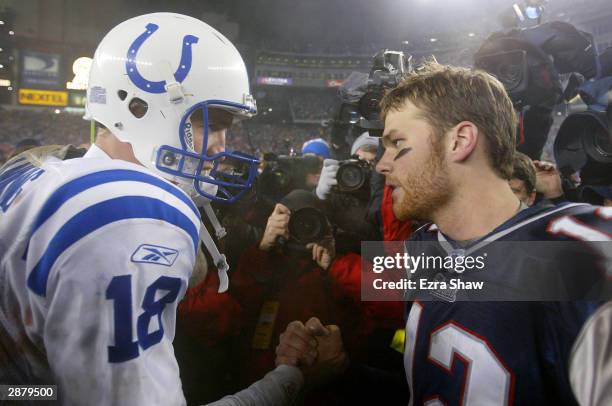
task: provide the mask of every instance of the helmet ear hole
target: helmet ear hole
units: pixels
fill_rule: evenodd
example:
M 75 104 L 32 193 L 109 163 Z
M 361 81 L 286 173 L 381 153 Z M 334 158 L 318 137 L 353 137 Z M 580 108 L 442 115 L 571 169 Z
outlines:
M 117 93 L 118 96 L 121 101 L 124 101 L 126 99 L 128 92 L 124 90 L 119 90 Z
M 129 110 L 132 114 L 135 117 L 139 119 L 143 117 L 146 113 L 148 110 L 148 103 L 143 100 L 139 98 L 134 98 L 130 100 L 129 105 Z

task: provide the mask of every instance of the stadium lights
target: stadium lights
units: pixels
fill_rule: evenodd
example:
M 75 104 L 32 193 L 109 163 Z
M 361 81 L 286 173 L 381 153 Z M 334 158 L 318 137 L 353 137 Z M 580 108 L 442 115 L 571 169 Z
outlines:
M 467 34 L 469 35 L 467 36 L 471 37 L 475 37 L 475 33 L 471 32 Z
M 430 38 L 430 42 L 434 43 L 438 41 L 438 39 L 436 38 Z
M 541 11 L 539 7 L 531 6 L 529 6 L 525 8 L 525 13 L 527 16 L 527 18 L 534 20 L 539 18 L 541 13 Z
M 268 108 L 268 111 L 271 112 L 274 110 L 272 108 Z
M 528 21 L 540 23 L 541 18 L 544 11 L 544 0 L 526 0 L 522 6 L 515 2 L 512 7 L 514 11 L 516 17 L 520 23 L 524 23 Z

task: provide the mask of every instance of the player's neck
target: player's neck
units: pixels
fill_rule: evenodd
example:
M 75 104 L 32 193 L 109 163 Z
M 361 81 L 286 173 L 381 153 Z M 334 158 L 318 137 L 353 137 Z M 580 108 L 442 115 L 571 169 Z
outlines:
M 480 238 L 486 235 L 511 218 L 519 211 L 520 201 L 514 194 L 505 180 L 497 178 L 494 179 L 475 181 L 462 185 L 451 201 L 435 214 L 434 222 L 443 233 L 453 240 L 462 241 Z
M 94 144 L 104 151 L 107 155 L 113 159 L 118 159 L 142 165 L 135 157 L 131 145 L 120 141 L 111 133 L 107 131 L 103 133 L 99 133 Z

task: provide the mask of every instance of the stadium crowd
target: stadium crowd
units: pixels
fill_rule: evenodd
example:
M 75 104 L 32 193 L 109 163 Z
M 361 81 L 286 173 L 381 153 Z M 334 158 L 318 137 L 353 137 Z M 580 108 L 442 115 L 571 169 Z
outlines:
M 82 115 L 66 113 L 56 114 L 53 110 L 43 109 L 0 109 L 0 151 L 0 162 L 4 163 L 13 152 L 17 144 L 24 139 L 31 139 L 36 140 L 41 144 L 54 145 L 62 145 L 71 144 L 77 146 L 89 143 L 89 123 L 83 119 Z
M 89 143 L 90 124 L 82 118 L 82 113 L 56 113 L 52 110 L 32 109 L 7 110 L 0 110 L 0 165 L 7 161 L 13 154 L 17 145 L 24 139 L 35 140 L 42 145 L 62 145 L 71 144 L 75 146 L 81 146 Z M 231 133 L 228 139 L 228 148 L 253 154 L 260 157 L 267 152 L 278 154 L 288 154 L 292 151 L 299 152 L 302 144 L 307 140 L 325 135 L 325 129 L 319 125 L 305 124 L 288 124 L 261 122 L 254 120 L 251 122 L 239 122 L 231 128 Z M 303 112 L 308 112 L 310 119 L 316 115 L 306 107 Z M 315 97 L 310 99 L 315 104 Z
M 292 114 L 294 120 L 304 120 L 319 121 L 328 120 L 332 118 L 338 99 L 335 95 L 329 92 L 313 91 L 303 91 L 298 94 L 292 95 L 289 102 Z

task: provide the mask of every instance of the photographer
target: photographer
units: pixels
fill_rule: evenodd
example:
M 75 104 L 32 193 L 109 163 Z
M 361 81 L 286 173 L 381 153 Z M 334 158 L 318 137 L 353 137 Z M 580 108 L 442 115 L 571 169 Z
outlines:
M 378 192 L 374 186 L 376 177 L 373 168 L 379 138 L 370 136 L 366 131 L 353 142 L 350 150 L 351 158 L 342 161 L 330 159 L 325 160 L 318 186 L 315 192 L 318 198 L 323 201 L 328 212 L 330 220 L 336 228 L 336 242 L 337 251 L 341 253 L 360 252 L 361 241 L 378 240 L 382 238 L 377 222 L 370 217 L 370 210 L 375 209 L 379 214 L 380 210 L 380 201 L 378 197 L 383 191 Z
M 262 370 L 269 369 L 280 332 L 293 320 L 306 320 L 315 315 L 327 323 L 338 325 L 344 331 L 343 338 L 344 346 L 353 361 L 359 364 L 374 366 L 384 371 L 383 375 L 399 389 L 388 396 L 401 398 L 407 392 L 401 389 L 404 381 L 401 371 L 401 355 L 389 346 L 394 333 L 403 326 L 403 310 L 401 302 L 362 302 L 360 296 L 360 256 L 354 253 L 338 254 L 330 231 L 319 233 L 317 241 L 308 242 L 311 238 L 304 238 L 305 231 L 296 229 L 296 224 L 300 224 L 309 231 L 319 229 L 314 213 L 307 219 L 303 211 L 321 207 L 312 194 L 293 191 L 277 205 L 267 221 L 265 233 L 258 246 L 245 252 L 232 280 L 233 294 L 244 312 L 243 319 L 248 321 L 241 333 L 247 339 L 254 338 L 248 356 L 253 374 L 245 377 L 246 382 Z M 364 383 L 356 376 L 349 374 L 329 386 L 319 388 L 308 394 L 307 401 L 313 404 L 347 404 L 347 399 L 354 395 L 354 385 Z M 264 328 L 260 324 L 262 319 L 273 320 L 272 325 Z M 259 341 L 266 334 L 265 346 Z M 300 247 L 295 240 L 308 243 Z M 390 194 L 386 202 L 391 205 Z M 398 220 L 386 218 L 390 223 Z
M 291 192 L 276 205 L 266 224 L 262 239 L 256 245 L 244 250 L 237 267 L 232 274 L 232 289 L 229 296 L 239 307 L 240 333 L 235 341 L 234 352 L 240 352 L 241 365 L 237 366 L 233 372 L 239 382 L 247 382 L 274 366 L 275 350 L 279 336 L 290 322 L 297 319 L 307 319 L 316 315 L 342 327 L 347 332 L 359 331 L 359 313 L 356 307 L 334 293 L 328 270 L 335 256 L 334 241 L 328 221 L 320 209 L 320 204 L 311 192 L 296 190 Z M 306 404 L 337 403 L 332 391 L 323 390 L 312 394 L 306 400 Z M 365 338 L 346 333 L 350 342 L 347 348 L 352 348 Z
M 323 375 L 329 374 L 332 370 L 338 375 L 328 384 L 327 388 L 332 388 L 339 396 L 334 404 L 374 404 L 382 402 L 386 404 L 406 404 L 408 391 L 404 377 L 400 353 L 395 350 L 404 344 L 395 342 L 396 331 L 403 328 L 403 306 L 402 301 L 370 302 L 361 300 L 361 285 L 363 276 L 369 277 L 373 274 L 366 269 L 362 269 L 362 257 L 356 253 L 339 254 L 334 258 L 334 251 L 317 244 L 313 246 L 313 258 L 323 267 L 328 267 L 327 276 L 330 281 L 332 295 L 345 309 L 349 309 L 360 318 L 351 330 L 343 329 L 338 320 L 314 313 L 297 320 L 305 320 L 314 315 L 326 323 L 335 326 L 327 326 L 333 334 L 326 339 L 334 342 L 323 346 L 342 350 L 337 359 L 343 359 L 343 363 L 331 363 Z M 382 201 L 381 214 L 384 227 L 384 239 L 389 242 L 407 239 L 411 232 L 411 222 L 400 222 L 393 214 L 391 189 L 385 188 Z M 279 205 L 269 220 L 267 230 L 268 238 L 264 237 L 260 249 L 276 250 L 275 240 L 279 237 L 288 238 L 287 225 L 291 215 L 285 206 Z M 286 346 L 299 345 L 299 340 L 296 336 L 296 329 L 305 327 L 297 321 L 293 321 L 282 336 L 276 354 L 283 354 L 289 351 Z M 359 390 L 359 388 L 379 388 L 375 392 Z M 321 375 L 321 371 L 307 371 L 306 374 Z M 319 322 L 318 319 L 310 319 L 306 325 L 314 321 Z M 312 382 L 307 389 L 314 390 Z M 350 358 L 350 368 L 346 367 Z M 316 376 L 308 378 L 317 380 Z M 339 335 L 340 328 L 344 333 Z
M 339 161 L 332 159 L 325 159 L 318 184 L 316 188 L 316 194 L 319 199 L 324 200 L 328 199 L 334 187 L 338 185 L 336 177 L 339 167 Z M 367 162 L 371 166 L 375 160 L 377 150 L 379 142 L 379 138 L 370 136 L 368 132 L 364 132 L 354 141 L 351 147 L 351 156 L 355 156 L 360 160 Z

